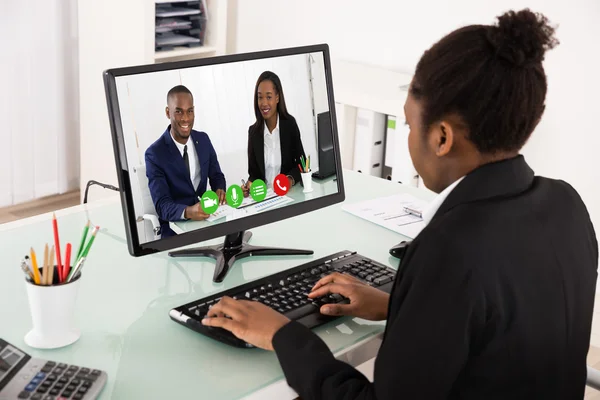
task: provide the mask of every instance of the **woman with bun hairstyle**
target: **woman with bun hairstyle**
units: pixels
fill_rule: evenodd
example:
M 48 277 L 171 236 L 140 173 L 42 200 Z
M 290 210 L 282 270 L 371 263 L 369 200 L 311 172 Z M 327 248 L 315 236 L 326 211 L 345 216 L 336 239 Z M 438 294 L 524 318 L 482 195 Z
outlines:
M 598 243 L 586 208 L 576 191 L 567 182 L 536 176 L 519 152 L 543 116 L 547 82 L 542 62 L 546 51 L 558 43 L 546 18 L 527 9 L 501 15 L 495 25 L 470 25 L 451 32 L 426 51 L 418 62 L 403 111 L 410 130 L 408 141 L 412 162 L 427 187 L 439 194 L 424 212 L 425 227 L 403 254 L 390 296 L 345 275 L 334 273 L 318 280 L 307 297 L 311 300 L 336 292 L 350 301 L 320 305 L 319 312 L 329 315 L 347 315 L 370 320 L 386 320 L 385 334 L 375 362 L 373 383 L 351 366 L 335 359 L 327 345 L 313 331 L 260 303 L 223 297 L 202 322 L 208 326 L 223 327 L 250 344 L 275 352 L 289 385 L 304 399 L 583 399 L 586 379 L 586 357 L 589 344 L 598 264 Z

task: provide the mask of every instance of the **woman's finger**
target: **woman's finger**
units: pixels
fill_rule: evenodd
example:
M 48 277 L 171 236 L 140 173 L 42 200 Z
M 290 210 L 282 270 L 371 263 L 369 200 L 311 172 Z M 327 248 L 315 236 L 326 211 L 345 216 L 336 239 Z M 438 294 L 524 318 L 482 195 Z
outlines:
M 242 305 L 237 301 L 227 296 L 223 296 L 221 300 L 210 308 L 207 314 L 210 318 L 219 315 L 227 315 L 234 319 L 238 320 L 243 317 Z
M 231 319 L 220 317 L 208 317 L 202 319 L 202 324 L 206 326 L 216 327 L 225 329 L 235 334 L 236 328 L 238 328 L 240 324 L 239 322 Z
M 347 283 L 354 283 L 361 282 L 346 274 L 341 274 L 337 272 L 328 275 L 322 278 L 318 281 L 316 283 L 311 290 L 312 291 L 320 287 L 334 282 Z
M 350 285 L 343 283 L 333 282 L 323 286 L 309 293 L 308 298 L 316 298 L 324 296 L 330 294 L 339 294 L 345 297 L 349 297 L 352 291 L 352 287 Z

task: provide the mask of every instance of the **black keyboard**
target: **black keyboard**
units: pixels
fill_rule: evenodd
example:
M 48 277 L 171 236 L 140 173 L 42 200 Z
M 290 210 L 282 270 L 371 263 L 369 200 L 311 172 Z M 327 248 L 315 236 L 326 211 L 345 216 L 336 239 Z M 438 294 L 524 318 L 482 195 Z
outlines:
M 192 302 L 170 310 L 171 319 L 193 330 L 219 341 L 236 347 L 249 348 L 253 346 L 238 338 L 225 329 L 203 326 L 201 321 L 211 307 L 219 301 L 223 296 L 260 302 L 278 311 L 290 319 L 312 328 L 341 317 L 322 315 L 319 310 L 321 306 L 328 303 L 348 303 L 347 299 L 337 293 L 313 299 L 307 297 L 315 283 L 321 278 L 334 272 L 338 272 L 350 275 L 372 286 L 388 293 L 391 291 L 396 270 L 354 252 L 343 251 L 257 280 Z

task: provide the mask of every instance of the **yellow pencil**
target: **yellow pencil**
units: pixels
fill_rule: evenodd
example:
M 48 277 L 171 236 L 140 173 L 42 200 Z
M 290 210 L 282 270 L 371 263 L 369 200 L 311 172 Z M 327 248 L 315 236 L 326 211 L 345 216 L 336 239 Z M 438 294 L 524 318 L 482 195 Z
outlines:
M 40 274 L 38 268 L 35 252 L 33 248 L 30 249 L 30 254 L 32 263 L 32 267 L 34 276 L 34 280 L 35 284 L 40 284 Z
M 54 269 L 54 263 L 55 249 L 54 244 L 51 248 L 48 262 L 49 272 L 47 278 L 46 284 L 48 285 L 52 285 L 53 283 Z
M 48 244 L 46 244 L 44 250 L 44 254 L 42 266 L 42 271 L 41 284 L 43 285 L 47 285 L 48 271 Z

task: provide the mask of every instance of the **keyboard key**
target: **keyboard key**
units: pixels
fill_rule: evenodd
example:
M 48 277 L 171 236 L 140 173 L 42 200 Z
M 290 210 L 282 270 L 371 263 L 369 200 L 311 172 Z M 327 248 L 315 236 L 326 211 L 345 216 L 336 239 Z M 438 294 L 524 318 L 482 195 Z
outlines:
M 375 279 L 374 282 L 374 283 L 378 285 L 382 285 L 386 283 L 391 281 L 393 279 L 389 276 L 382 276 L 380 277 Z

